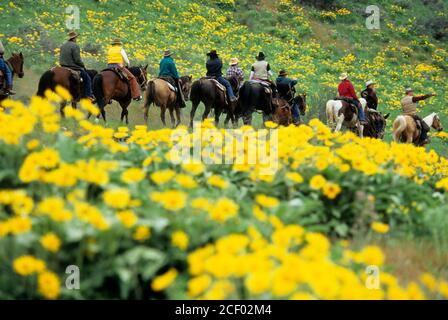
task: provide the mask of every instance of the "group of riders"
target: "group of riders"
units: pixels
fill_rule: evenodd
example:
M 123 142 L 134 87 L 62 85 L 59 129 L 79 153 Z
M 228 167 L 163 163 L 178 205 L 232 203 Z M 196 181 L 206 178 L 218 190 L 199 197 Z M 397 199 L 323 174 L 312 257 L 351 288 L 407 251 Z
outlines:
M 297 80 L 289 78 L 285 70 L 280 71 L 275 81 L 271 80 L 273 73 L 264 53 L 260 51 L 250 70 L 249 81 L 257 81 L 266 85 L 272 89 L 273 96 L 277 96 L 292 102 L 291 108 L 294 124 L 300 123 L 300 115 L 298 105 L 294 103 L 295 87 Z M 223 64 L 216 50 L 212 50 L 206 54 L 208 58 L 206 64 L 206 77 L 213 78 L 225 87 L 230 104 L 237 100 L 237 95 L 228 79 L 233 78 L 238 81 L 240 87 L 246 78 L 237 58 L 231 58 L 224 78 Z M 79 34 L 71 30 L 68 35 L 67 41 L 61 46 L 59 62 L 61 66 L 78 72 L 83 83 L 85 97 L 94 101 L 92 89 L 92 81 L 81 58 L 81 51 L 77 41 Z M 127 68 L 130 64 L 129 60 L 121 40 L 115 38 L 107 50 L 107 68 L 119 70 L 128 80 L 132 99 L 137 101 L 142 99 L 142 93 L 136 78 Z M 164 53 L 159 66 L 159 77 L 168 81 L 176 88 L 177 103 L 182 109 L 186 106 L 179 80 L 180 78 L 171 50 L 167 49 Z M 421 131 L 421 141 L 427 141 L 428 125 L 417 115 L 417 102 L 436 95 L 433 93 L 419 96 L 415 96 L 411 88 L 406 88 L 406 95 L 401 101 L 403 113 L 414 118 Z M 347 73 L 342 73 L 339 78 L 338 91 L 339 95 L 337 99 L 344 100 L 356 107 L 359 120 L 361 124 L 366 124 L 366 115 Z M 4 48 L 0 40 L 0 74 L 5 80 L 0 93 L 7 95 L 14 95 L 12 71 L 4 59 Z M 371 110 L 378 110 L 378 99 L 373 81 L 369 80 L 360 96 L 367 101 L 367 108 Z

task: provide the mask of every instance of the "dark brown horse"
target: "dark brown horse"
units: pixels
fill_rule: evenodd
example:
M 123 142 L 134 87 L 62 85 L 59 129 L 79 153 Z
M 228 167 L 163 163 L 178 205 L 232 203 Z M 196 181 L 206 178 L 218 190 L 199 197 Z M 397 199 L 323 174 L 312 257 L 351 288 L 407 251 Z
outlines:
M 120 105 L 122 109 L 121 118 L 122 122 L 125 118 L 127 124 L 129 123 L 128 118 L 128 107 L 132 101 L 129 83 L 127 79 L 122 79 L 120 75 L 113 69 L 107 69 L 102 71 L 93 78 L 93 93 L 96 99 L 103 120 L 106 122 L 105 106 L 113 100 L 117 101 Z M 135 76 L 140 87 L 144 91 L 146 87 L 147 79 L 147 67 L 137 66 L 139 67 L 128 67 L 129 71 Z
M 385 132 L 386 126 L 386 122 L 390 115 L 390 114 L 383 115 L 382 113 L 366 108 L 366 119 L 367 123 L 364 127 L 363 133 L 365 137 L 369 137 L 379 139 L 383 139 Z
M 46 71 L 41 77 L 39 81 L 37 95 L 44 98 L 46 90 L 50 90 L 54 91 L 58 85 L 66 89 L 70 94 L 72 98 L 71 102 L 71 106 L 76 109 L 77 108 L 77 104 L 84 96 L 84 90 L 82 89 L 83 85 L 82 86 L 80 75 L 68 68 L 58 66 Z M 68 101 L 62 101 L 60 105 L 60 112 L 62 117 L 64 117 L 64 109 Z M 85 70 L 89 75 L 92 80 L 97 73 L 97 70 Z
M 165 117 L 166 109 L 169 109 L 171 121 L 173 127 L 177 127 L 181 123 L 180 112 L 180 107 L 177 102 L 177 97 L 176 92 L 173 91 L 174 86 L 169 84 L 166 80 L 158 78 L 148 81 L 146 94 L 145 97 L 144 112 L 145 124 L 148 120 L 148 113 L 150 105 L 153 103 L 161 108 L 161 118 L 162 122 L 166 127 Z M 185 100 L 189 99 L 192 81 L 192 76 L 183 76 L 178 80 Z M 176 113 L 176 121 L 174 118 L 174 110 Z
M 192 108 L 190 114 L 190 127 L 192 127 L 195 113 L 200 102 L 204 103 L 205 109 L 202 117 L 202 121 L 207 118 L 212 108 L 214 109 L 215 119 L 215 124 L 218 125 L 221 113 L 227 113 L 225 124 L 227 125 L 230 119 L 235 126 L 236 124 L 234 116 L 234 112 L 237 102 L 231 103 L 226 99 L 227 96 L 225 91 L 218 85 L 216 80 L 207 78 L 201 78 L 201 79 L 194 81 L 191 87 L 190 99 L 192 103 Z M 235 85 L 236 82 L 229 81 Z M 233 92 L 237 92 L 236 87 Z
M 22 52 L 18 53 L 13 53 L 11 57 L 8 59 L 6 61 L 13 74 L 13 76 L 16 75 L 20 78 L 24 77 L 23 65 L 24 67 L 24 57 L 22 53 Z M 4 88 L 3 87 L 6 81 L 5 76 L 6 75 L 2 75 L 1 77 L 0 75 L 0 88 Z M 0 102 L 8 97 L 8 95 L 0 94 Z
M 272 90 L 268 87 L 258 82 L 252 81 L 246 81 L 241 88 L 239 92 L 238 106 L 235 114 L 237 119 L 242 116 L 244 124 L 249 125 L 252 123 L 252 116 L 253 112 L 257 111 L 261 111 L 263 115 L 263 122 L 270 120 L 275 109 L 273 102 L 273 98 L 274 98 Z

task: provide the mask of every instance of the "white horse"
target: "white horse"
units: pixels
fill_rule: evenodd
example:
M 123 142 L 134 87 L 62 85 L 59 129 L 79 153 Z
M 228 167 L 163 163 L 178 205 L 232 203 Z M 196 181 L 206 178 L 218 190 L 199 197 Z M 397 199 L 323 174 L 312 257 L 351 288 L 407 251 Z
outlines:
M 339 111 L 342 109 L 343 105 L 341 100 L 329 100 L 326 105 L 327 125 L 331 128 L 336 132 L 340 131 L 343 125 L 348 128 L 352 128 L 356 127 L 361 138 L 363 137 L 364 126 L 359 122 L 357 114 L 353 114 L 353 115 L 350 119 L 346 119 L 343 113 L 339 114 Z M 359 99 L 363 109 L 366 113 L 366 108 L 367 102 L 363 97 Z
M 420 131 L 417 127 L 416 123 L 413 117 L 406 115 L 399 115 L 396 119 L 393 124 L 393 137 L 394 141 L 398 143 L 401 142 L 418 144 L 420 137 Z M 442 131 L 443 127 L 439 117 L 435 112 L 422 119 L 429 127 L 434 129 L 438 131 Z

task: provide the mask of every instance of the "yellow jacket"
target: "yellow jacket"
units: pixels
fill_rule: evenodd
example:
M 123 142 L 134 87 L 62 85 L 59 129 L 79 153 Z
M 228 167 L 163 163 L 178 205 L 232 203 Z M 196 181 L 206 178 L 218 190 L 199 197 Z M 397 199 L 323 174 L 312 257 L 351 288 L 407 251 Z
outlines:
M 117 64 L 124 65 L 124 61 L 125 63 L 122 53 L 122 46 L 118 45 L 113 45 L 109 47 L 107 55 L 107 60 L 108 64 Z

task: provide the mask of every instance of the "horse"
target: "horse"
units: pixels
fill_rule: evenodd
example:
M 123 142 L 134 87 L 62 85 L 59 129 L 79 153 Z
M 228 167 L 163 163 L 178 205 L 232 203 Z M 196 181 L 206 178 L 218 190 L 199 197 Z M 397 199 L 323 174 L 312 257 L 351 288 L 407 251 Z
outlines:
M 176 127 L 181 123 L 180 112 L 180 107 L 177 102 L 177 95 L 173 85 L 162 79 L 158 78 L 148 81 L 145 98 L 144 111 L 145 124 L 148 120 L 148 113 L 150 105 L 153 103 L 161 108 L 161 119 L 164 126 L 166 126 L 165 117 L 165 113 L 167 108 L 169 109 L 172 126 Z M 189 100 L 192 80 L 192 76 L 181 76 L 179 82 L 185 100 Z M 173 112 L 176 111 L 176 122 Z
M 273 94 L 272 89 L 264 85 L 259 82 L 251 81 L 246 81 L 240 89 L 239 94 L 238 104 L 236 112 L 236 122 L 241 116 L 245 125 L 251 125 L 252 119 L 252 113 L 257 110 L 262 112 L 263 116 L 263 122 L 269 120 L 272 114 L 275 110 L 273 103 Z
M 274 122 L 280 125 L 287 126 L 288 126 L 293 122 L 292 117 L 291 107 L 286 99 L 280 98 L 274 98 L 273 100 L 273 104 L 275 107 L 272 117 L 273 122 Z
M 343 100 L 329 100 L 326 105 L 327 125 L 331 128 L 336 132 L 340 131 L 343 125 L 351 130 L 356 129 L 361 139 L 364 135 L 364 127 L 358 119 L 358 113 L 356 107 Z M 366 110 L 367 101 L 363 98 L 360 98 L 360 102 L 364 110 Z
M 396 119 L 393 124 L 393 138 L 395 142 L 400 143 L 398 142 L 412 143 L 417 146 L 422 146 L 424 145 L 420 140 L 421 129 L 417 128 L 417 124 L 412 116 L 404 115 L 399 115 Z M 438 131 L 443 131 L 443 126 L 440 119 L 438 115 L 434 112 L 428 116 L 422 120 L 430 127 Z
M 122 80 L 120 75 L 113 69 L 105 69 L 96 75 L 93 80 L 93 93 L 96 99 L 102 117 L 105 123 L 106 121 L 105 106 L 113 100 L 117 101 L 121 105 L 122 110 L 120 118 L 122 122 L 126 118 L 126 124 L 129 124 L 128 115 L 128 107 L 132 101 L 129 84 L 127 80 Z M 147 66 L 139 66 L 135 67 L 128 67 L 129 71 L 135 76 L 142 91 L 146 90 L 147 76 Z
M 5 61 L 8 66 L 13 74 L 13 76 L 16 75 L 20 78 L 24 77 L 23 65 L 24 67 L 24 57 L 22 53 L 22 52 L 18 53 L 13 53 L 11 57 Z M 1 77 L 0 75 L 0 87 L 1 89 L 4 85 L 6 81 L 6 80 L 3 74 Z M 0 94 L 0 102 L 8 97 L 8 95 L 2 94 Z
M 369 137 L 379 139 L 383 139 L 385 134 L 385 130 L 387 122 L 386 122 L 390 115 L 390 113 L 384 115 L 378 111 L 367 108 L 366 111 L 366 119 L 367 123 L 364 127 L 363 134 L 365 137 Z
M 195 113 L 200 102 L 204 103 L 205 109 L 202 118 L 202 122 L 207 118 L 212 108 L 214 109 L 215 121 L 215 125 L 219 125 L 219 120 L 221 113 L 226 112 L 227 116 L 225 120 L 225 126 L 231 120 L 234 126 L 236 125 L 234 114 L 236 106 L 236 102 L 228 102 L 225 88 L 217 82 L 217 80 L 209 78 L 201 78 L 201 79 L 194 81 L 191 87 L 190 98 L 192 104 L 192 108 L 190 114 L 190 127 L 192 127 Z M 234 87 L 235 92 L 237 92 Z
M 66 67 L 56 66 L 45 72 L 41 77 L 39 81 L 38 86 L 37 96 L 44 97 L 46 90 L 50 90 L 54 91 L 57 86 L 60 86 L 66 89 L 70 94 L 72 98 L 71 103 L 72 108 L 77 109 L 77 103 L 84 97 L 84 90 L 81 81 L 80 75 L 74 71 Z M 64 109 L 67 103 L 65 100 L 60 103 L 60 113 L 62 117 L 65 117 Z M 90 69 L 86 71 L 92 80 L 98 72 L 96 70 Z

